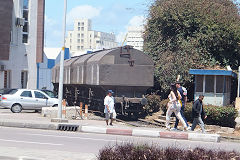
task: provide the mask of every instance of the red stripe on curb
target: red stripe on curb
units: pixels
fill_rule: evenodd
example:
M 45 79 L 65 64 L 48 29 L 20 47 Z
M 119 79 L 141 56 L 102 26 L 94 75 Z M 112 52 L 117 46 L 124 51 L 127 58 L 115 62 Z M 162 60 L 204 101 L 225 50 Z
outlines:
M 177 139 L 181 139 L 188 140 L 188 133 L 184 133 L 172 132 L 160 132 L 160 138 L 166 138 Z
M 118 129 L 110 128 L 112 129 L 107 129 L 106 132 L 108 134 L 125 135 L 133 136 L 132 135 L 132 130 L 124 129 Z

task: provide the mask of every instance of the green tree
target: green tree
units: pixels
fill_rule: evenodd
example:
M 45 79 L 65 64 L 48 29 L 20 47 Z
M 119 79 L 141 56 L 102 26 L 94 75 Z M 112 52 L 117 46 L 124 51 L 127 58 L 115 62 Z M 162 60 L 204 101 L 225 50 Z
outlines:
M 240 38 L 240 18 L 237 3 L 230 0 L 155 0 L 155 1 L 150 8 L 144 35 L 144 51 L 154 59 L 155 63 L 155 77 L 156 81 L 161 87 L 162 91 L 166 91 L 170 83 L 175 81 L 178 74 L 182 76 L 182 80 L 186 82 L 191 82 L 191 77 L 188 73 L 190 68 L 197 68 L 199 69 L 218 66 L 226 67 L 224 66 L 229 65 L 236 70 L 240 62 L 239 46 Z

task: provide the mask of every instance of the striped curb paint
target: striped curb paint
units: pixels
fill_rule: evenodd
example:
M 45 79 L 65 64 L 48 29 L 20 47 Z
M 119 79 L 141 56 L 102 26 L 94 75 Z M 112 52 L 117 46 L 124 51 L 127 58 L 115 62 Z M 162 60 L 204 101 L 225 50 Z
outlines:
M 127 129 L 111 128 L 107 128 L 92 126 L 79 126 L 78 132 L 93 133 L 106 134 L 121 135 L 134 136 L 145 137 L 156 137 L 173 139 L 197 141 L 214 142 L 220 142 L 220 135 L 216 134 L 208 134 L 196 133 L 180 132 L 160 131 L 147 130 L 133 129 Z M 57 130 L 58 124 L 56 123 L 48 123 L 50 124 L 42 123 L 38 123 L 22 122 L 0 121 L 0 126 L 10 127 L 25 128 L 38 129 L 53 130 Z
M 188 140 L 196 141 L 200 141 L 213 142 L 220 142 L 220 135 L 216 134 L 209 134 L 193 133 L 188 133 Z
M 179 139 L 188 140 L 188 133 L 184 133 L 174 132 L 160 132 L 160 138 L 166 138 L 175 139 Z
M 96 133 L 104 134 L 108 133 L 106 131 L 106 128 L 103 128 L 91 126 L 81 126 L 80 132 Z
M 147 137 L 160 137 L 159 131 L 144 130 L 141 130 L 133 129 L 132 136 L 138 136 L 142 137 L 140 136 Z
M 106 133 L 108 134 L 123 135 L 127 135 L 132 136 L 132 129 L 123 129 L 111 128 L 107 128 Z

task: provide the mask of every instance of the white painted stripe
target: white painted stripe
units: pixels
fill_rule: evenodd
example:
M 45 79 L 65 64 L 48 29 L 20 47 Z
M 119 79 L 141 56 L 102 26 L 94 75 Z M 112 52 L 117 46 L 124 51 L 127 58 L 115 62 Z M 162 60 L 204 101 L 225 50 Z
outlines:
M 144 130 L 141 130 L 133 129 L 132 134 L 132 136 L 139 136 L 154 137 L 160 137 L 160 135 L 159 131 Z
M 220 142 L 220 135 L 216 134 L 210 134 L 194 133 L 188 133 L 188 140 L 199 141 L 214 142 Z
M 51 137 L 61 138 L 74 139 L 90 140 L 95 141 L 103 141 L 110 142 L 108 141 L 116 142 L 117 140 L 102 139 L 92 138 L 78 137 L 63 136 L 53 135 L 38 134 L 23 134 L 25 135 L 36 136 Z M 119 141 L 122 142 L 128 142 L 126 141 Z
M 14 140 L 0 139 L 0 141 L 10 142 L 21 143 L 34 144 L 46 145 L 50 145 L 59 146 L 64 144 L 47 143 L 38 142 L 28 141 L 24 141 Z
M 106 130 L 108 129 L 101 127 L 100 129 L 100 127 L 86 126 L 82 126 L 81 129 L 82 132 L 86 132 L 97 133 L 106 134 Z

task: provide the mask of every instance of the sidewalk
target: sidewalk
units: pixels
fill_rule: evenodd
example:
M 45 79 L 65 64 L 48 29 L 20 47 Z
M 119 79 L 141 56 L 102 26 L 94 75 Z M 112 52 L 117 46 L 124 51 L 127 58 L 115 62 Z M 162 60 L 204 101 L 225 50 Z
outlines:
M 10 127 L 27 128 L 35 129 L 56 130 L 60 129 L 65 130 L 72 130 L 74 126 L 77 132 L 93 133 L 106 134 L 123 135 L 134 136 L 147 137 L 166 138 L 184 140 L 200 141 L 213 142 L 220 142 L 220 135 L 216 134 L 204 134 L 193 132 L 185 132 L 181 131 L 181 132 L 168 131 L 162 128 L 133 127 L 129 126 L 120 122 L 114 122 L 113 126 L 107 126 L 104 120 L 71 120 L 67 123 L 53 123 L 50 118 L 46 117 L 42 117 L 40 113 L 35 113 L 32 111 L 24 111 L 21 113 L 13 113 L 8 109 L 0 109 L 0 126 Z

